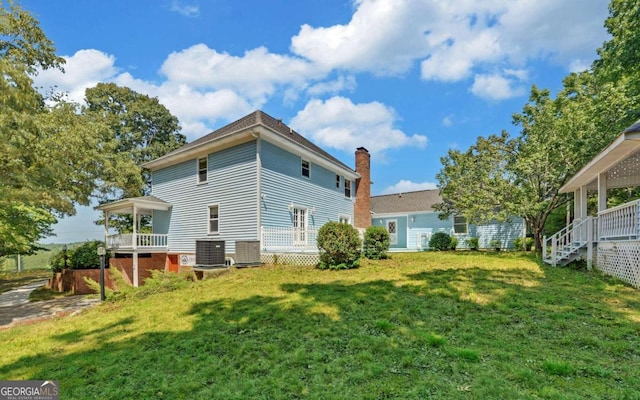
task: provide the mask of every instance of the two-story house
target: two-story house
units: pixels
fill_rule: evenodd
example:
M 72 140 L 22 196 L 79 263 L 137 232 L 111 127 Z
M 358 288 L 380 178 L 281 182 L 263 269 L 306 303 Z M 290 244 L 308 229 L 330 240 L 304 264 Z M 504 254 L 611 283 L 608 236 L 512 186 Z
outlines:
M 278 120 L 261 111 L 257 111 L 144 165 L 152 174 L 151 196 L 126 199 L 96 207 L 105 213 L 107 244 L 113 255 L 111 263 L 124 271 L 135 286 L 148 275 L 150 269 L 178 270 L 182 267 L 196 265 L 196 246 L 206 240 L 224 241 L 224 252 L 230 261 L 234 259 L 236 242 L 259 241 L 260 251 L 265 254 L 293 250 L 299 255 L 316 250 L 316 230 L 328 221 L 342 221 L 364 227 L 370 225 L 369 190 L 369 153 L 362 147 L 355 152 L 360 165 L 367 165 L 364 177 L 317 146 Z M 151 217 L 151 233 L 141 232 L 139 224 L 135 222 L 130 234 L 110 234 L 108 223 L 110 214 L 132 214 L 133 221 L 140 221 L 143 214 Z M 356 185 L 362 186 L 359 190 L 366 200 L 357 208 L 362 215 L 354 217 Z

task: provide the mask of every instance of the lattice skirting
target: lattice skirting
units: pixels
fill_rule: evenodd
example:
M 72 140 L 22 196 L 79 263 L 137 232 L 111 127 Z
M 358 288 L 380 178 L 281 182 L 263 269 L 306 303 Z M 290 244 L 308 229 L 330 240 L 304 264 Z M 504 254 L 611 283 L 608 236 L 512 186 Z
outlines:
M 630 284 L 636 288 L 640 288 L 640 241 L 612 241 L 610 242 L 599 242 L 597 252 L 597 268 L 601 270 L 605 273 L 616 277 Z
M 318 264 L 319 260 L 319 255 L 316 253 L 261 253 L 261 262 L 267 264 L 292 265 L 314 265 Z

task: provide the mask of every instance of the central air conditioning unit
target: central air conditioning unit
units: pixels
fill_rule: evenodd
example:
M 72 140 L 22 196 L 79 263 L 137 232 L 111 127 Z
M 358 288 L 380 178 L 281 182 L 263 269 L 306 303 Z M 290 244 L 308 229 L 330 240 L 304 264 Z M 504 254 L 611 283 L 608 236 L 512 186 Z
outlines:
M 196 257 L 195 264 L 197 268 L 202 268 L 225 267 L 225 242 L 220 240 L 204 240 L 196 240 Z
M 256 266 L 261 264 L 260 259 L 260 240 L 248 240 L 244 241 L 235 241 L 235 263 L 240 266 Z

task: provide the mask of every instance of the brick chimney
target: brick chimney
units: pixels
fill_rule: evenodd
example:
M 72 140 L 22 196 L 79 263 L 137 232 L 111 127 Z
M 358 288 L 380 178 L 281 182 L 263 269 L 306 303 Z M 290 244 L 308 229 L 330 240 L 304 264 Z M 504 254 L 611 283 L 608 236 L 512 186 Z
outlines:
M 359 228 L 368 228 L 371 224 L 370 188 L 371 184 L 370 173 L 370 154 L 367 149 L 363 147 L 358 147 L 355 153 L 355 170 L 361 177 L 356 180 L 356 193 L 354 209 L 354 227 Z

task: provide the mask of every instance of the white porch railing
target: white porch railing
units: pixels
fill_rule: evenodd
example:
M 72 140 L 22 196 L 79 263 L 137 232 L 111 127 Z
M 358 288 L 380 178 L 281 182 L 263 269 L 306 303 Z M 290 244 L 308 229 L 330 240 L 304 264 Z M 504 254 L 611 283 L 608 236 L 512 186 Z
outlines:
M 574 254 L 580 249 L 586 246 L 590 247 L 595 239 L 593 217 L 588 217 L 582 220 L 576 220 L 555 234 L 548 238 L 544 236 L 542 246 L 542 255 L 544 260 L 555 267 L 561 260 L 565 259 Z M 589 253 L 588 257 L 592 256 Z M 590 263 L 590 258 L 587 263 Z
M 640 200 L 636 200 L 613 208 L 602 211 L 598 213 L 598 236 L 600 240 L 608 240 L 612 239 L 625 240 L 637 239 L 640 238 Z
M 318 230 L 314 228 L 300 229 L 289 227 L 261 227 L 261 247 L 263 251 L 296 252 L 317 252 L 317 234 Z
M 167 248 L 167 234 L 130 234 L 118 234 L 106 236 L 107 248 L 112 249 L 132 249 L 130 250 L 138 249 Z

